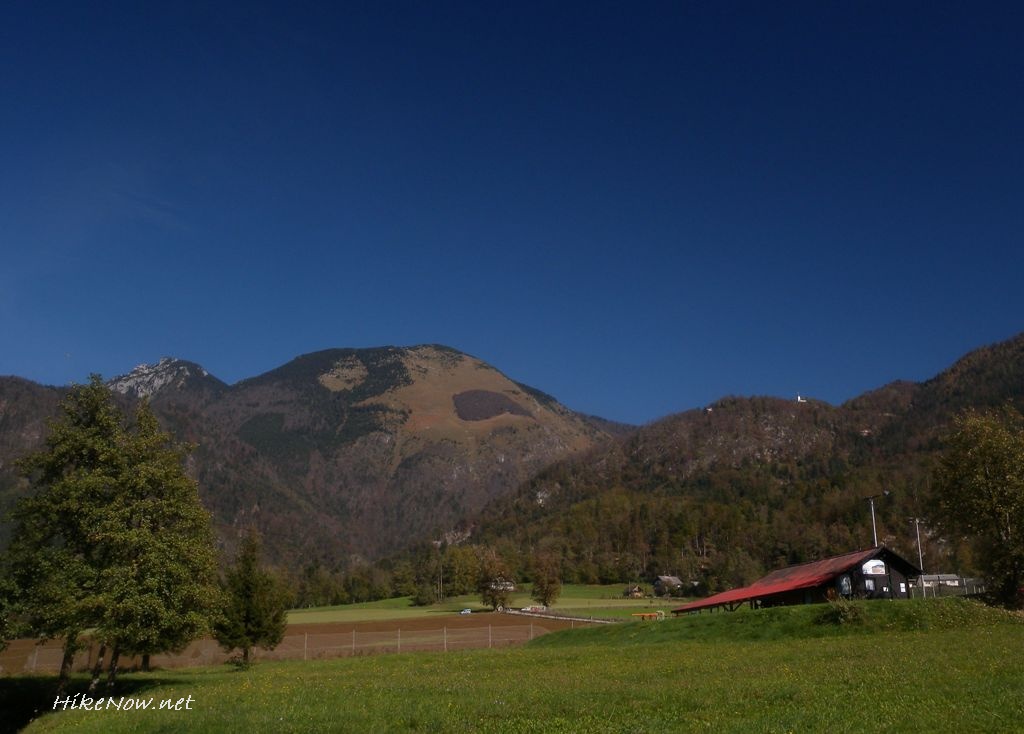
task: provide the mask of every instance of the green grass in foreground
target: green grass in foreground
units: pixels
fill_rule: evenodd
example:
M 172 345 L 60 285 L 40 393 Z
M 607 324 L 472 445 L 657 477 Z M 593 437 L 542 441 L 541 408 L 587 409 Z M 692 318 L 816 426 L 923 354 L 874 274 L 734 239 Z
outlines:
M 309 662 L 265 663 L 243 673 L 223 668 L 126 676 L 134 697 L 175 700 L 192 695 L 192 711 L 69 711 L 41 716 L 28 731 L 169 731 L 252 732 L 272 731 L 433 732 L 707 732 L 1020 731 L 1024 722 L 1024 668 L 1020 656 L 1024 635 L 1021 619 L 960 600 L 866 604 L 863 625 L 818 625 L 820 606 L 685 618 L 658 623 L 635 623 L 546 635 L 525 648 L 385 656 Z

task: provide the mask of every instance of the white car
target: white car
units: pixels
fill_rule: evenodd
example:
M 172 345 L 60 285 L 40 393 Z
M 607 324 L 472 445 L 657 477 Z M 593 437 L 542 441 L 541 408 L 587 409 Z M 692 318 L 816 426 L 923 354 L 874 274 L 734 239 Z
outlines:
M 461 615 L 468 615 L 472 614 L 472 610 L 469 608 L 464 608 L 466 609 L 462 609 L 459 613 Z

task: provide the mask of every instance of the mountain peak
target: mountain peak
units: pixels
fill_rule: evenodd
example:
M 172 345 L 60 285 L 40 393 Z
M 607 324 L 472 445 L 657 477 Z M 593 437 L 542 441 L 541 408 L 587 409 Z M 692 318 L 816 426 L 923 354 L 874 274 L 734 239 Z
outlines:
M 162 357 L 157 364 L 140 364 L 127 374 L 115 377 L 107 385 L 116 392 L 141 398 L 150 397 L 169 387 L 180 389 L 189 381 L 195 379 L 212 379 L 207 371 L 198 364 L 170 357 Z

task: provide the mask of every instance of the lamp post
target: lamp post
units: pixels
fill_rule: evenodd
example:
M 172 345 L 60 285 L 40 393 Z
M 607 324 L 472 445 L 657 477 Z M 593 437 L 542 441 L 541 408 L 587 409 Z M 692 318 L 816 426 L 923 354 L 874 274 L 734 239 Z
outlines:
M 917 543 L 919 558 L 919 567 L 923 573 L 924 572 L 923 559 L 923 555 L 920 534 L 920 518 L 914 517 L 909 519 L 915 523 Z
M 876 522 L 875 520 L 874 501 L 877 498 L 890 495 L 890 490 L 883 490 L 883 492 L 872 495 L 866 498 L 869 502 L 871 511 L 872 526 L 874 547 L 878 546 Z

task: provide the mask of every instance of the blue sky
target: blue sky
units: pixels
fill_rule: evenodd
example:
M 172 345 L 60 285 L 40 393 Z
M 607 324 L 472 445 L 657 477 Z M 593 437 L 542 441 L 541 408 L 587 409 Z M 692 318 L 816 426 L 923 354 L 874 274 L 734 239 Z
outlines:
M 228 383 L 259 374 L 300 354 L 329 347 L 442 343 L 470 352 L 580 411 L 640 423 L 732 394 L 807 395 L 837 403 L 895 379 L 925 380 L 971 349 L 1024 331 L 1024 45 L 1024 12 L 1018 3 L 502 3 L 42 3 L 14 2 L 0 13 L 0 371 L 55 385 L 122 373 L 167 354 L 196 361 Z

